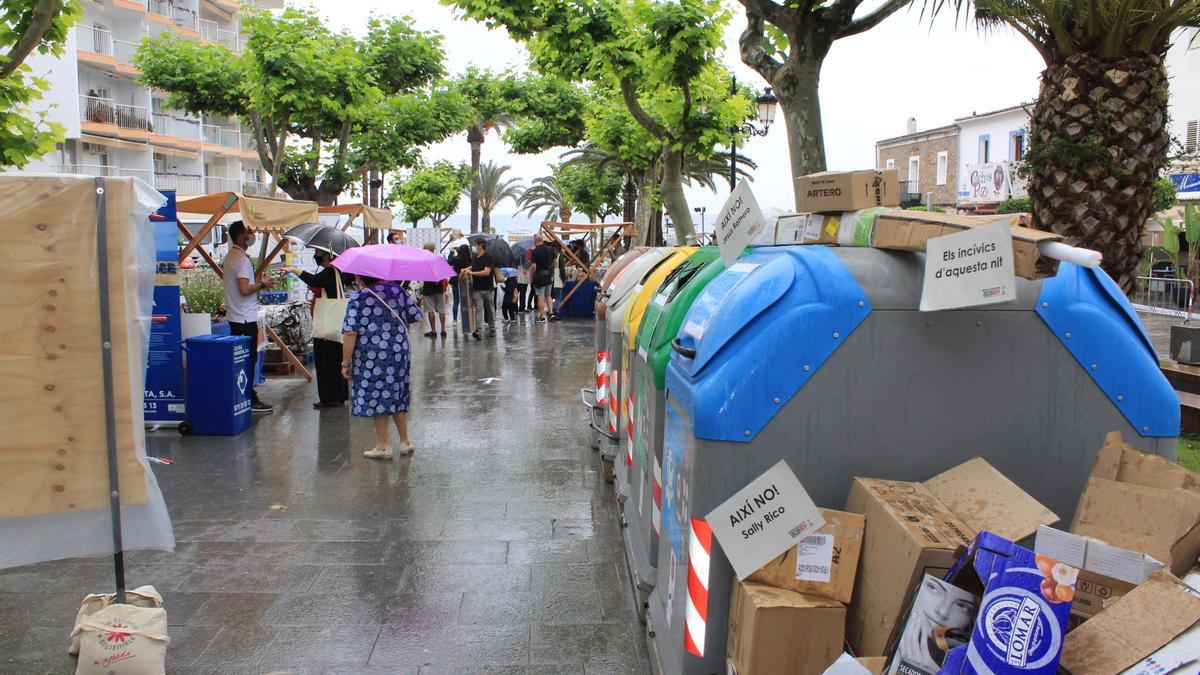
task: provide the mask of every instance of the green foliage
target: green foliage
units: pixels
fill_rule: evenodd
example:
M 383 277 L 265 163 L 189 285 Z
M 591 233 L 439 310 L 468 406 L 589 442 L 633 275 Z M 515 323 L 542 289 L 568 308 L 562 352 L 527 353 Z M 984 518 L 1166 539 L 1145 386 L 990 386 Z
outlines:
M 1152 205 L 1152 213 L 1158 213 L 1170 209 L 1176 205 L 1177 201 L 1177 191 L 1172 181 L 1169 178 L 1161 177 L 1156 180 L 1153 188 Z
M 1186 242 L 1188 250 L 1188 260 L 1190 276 L 1194 279 L 1200 276 L 1200 264 L 1198 264 L 1200 252 L 1200 214 L 1191 203 L 1185 205 L 1183 219 L 1178 226 L 1171 217 L 1159 221 L 1163 229 L 1163 249 L 1171 260 L 1178 277 L 1182 279 L 1188 278 L 1181 266 L 1181 253 L 1180 236 Z
M 29 106 L 40 99 L 49 88 L 50 82 L 34 75 L 25 61 L 30 54 L 61 54 L 70 29 L 82 12 L 82 6 L 74 0 L 5 0 L 0 6 L 0 166 L 24 167 L 30 160 L 40 157 L 53 150 L 56 143 L 62 140 L 65 130 L 61 125 L 47 121 L 45 112 L 31 113 Z
M 466 126 L 467 103 L 451 92 L 430 85 L 443 74 L 441 35 L 416 29 L 410 19 L 371 18 L 364 39 L 328 29 L 312 14 L 290 8 L 278 14 L 248 12 L 241 21 L 248 38 L 241 56 L 218 45 L 201 44 L 166 33 L 144 41 L 135 58 L 145 84 L 168 92 L 172 104 L 192 112 L 240 116 L 254 130 L 260 157 L 269 172 L 278 164 L 280 186 L 293 197 L 330 203 L 365 171 L 389 172 L 414 165 L 420 147 L 443 140 Z
M 438 226 L 456 211 L 462 191 L 470 184 L 470 169 L 464 165 L 455 165 L 445 161 L 439 161 L 431 165 L 414 169 L 405 181 L 395 183 L 389 196 L 390 201 L 402 204 L 404 209 L 404 220 L 414 224 L 428 217 L 433 221 L 434 226 Z
M 566 163 L 557 167 L 556 173 L 557 185 L 564 201 L 571 206 L 572 210 L 585 214 L 591 222 L 602 222 L 608 217 L 621 213 L 623 206 L 621 191 L 623 180 L 622 173 L 614 168 L 602 168 L 576 163 Z
M 196 313 L 215 314 L 219 312 L 224 302 L 224 287 L 222 279 L 211 269 L 206 267 L 187 270 L 179 270 L 180 292 L 183 296 L 190 312 Z
M 927 212 L 929 209 L 924 205 L 918 205 L 906 208 L 905 210 L 909 211 L 922 212 Z M 938 213 L 946 213 L 946 209 L 943 207 L 934 205 L 933 212 Z
M 552 170 L 552 175 L 534 179 L 532 185 L 525 189 L 517 200 L 518 214 L 525 213 L 535 217 L 540 211 L 543 220 L 556 220 L 569 223 L 572 213 L 572 207 L 563 192 L 559 184 L 559 178 L 563 171 L 562 165 L 553 165 Z
M 997 214 L 1026 213 L 1030 213 L 1032 209 L 1031 197 L 1026 196 L 1017 198 L 1004 200 L 999 203 L 996 210 Z
M 480 168 L 480 191 L 479 195 L 480 209 L 483 216 L 485 226 L 490 224 L 490 215 L 499 204 L 506 199 L 517 200 L 523 192 L 523 188 L 518 179 L 503 177 L 512 167 L 505 165 L 498 165 L 490 161 L 483 164 Z M 468 186 L 462 191 L 468 195 L 470 191 Z

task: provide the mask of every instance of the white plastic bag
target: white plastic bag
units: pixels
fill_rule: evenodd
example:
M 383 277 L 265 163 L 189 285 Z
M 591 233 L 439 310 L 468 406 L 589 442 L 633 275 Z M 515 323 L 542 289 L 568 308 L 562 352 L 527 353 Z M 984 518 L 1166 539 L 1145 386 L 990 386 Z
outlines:
M 166 611 L 160 607 L 145 608 L 124 604 L 111 604 L 83 620 L 72 636 L 80 637 L 80 651 L 76 675 L 162 675 L 165 671 L 165 659 L 169 638 L 167 634 L 168 626 Z
M 115 594 L 91 594 L 86 596 L 78 613 L 72 633 L 71 645 L 68 652 L 72 656 L 80 653 L 80 639 L 77 632 L 84 621 L 99 611 L 111 605 L 115 600 Z M 134 606 L 148 608 L 162 608 L 164 605 L 162 597 L 152 585 L 146 585 L 126 592 L 127 603 Z

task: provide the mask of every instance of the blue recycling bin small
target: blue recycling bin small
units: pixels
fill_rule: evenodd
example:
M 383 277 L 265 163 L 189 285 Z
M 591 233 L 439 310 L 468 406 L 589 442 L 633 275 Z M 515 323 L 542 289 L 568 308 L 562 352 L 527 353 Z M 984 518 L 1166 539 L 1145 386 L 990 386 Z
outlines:
M 236 435 L 246 430 L 251 425 L 249 365 L 250 338 L 245 336 L 219 335 L 204 335 L 188 338 L 183 345 L 188 355 L 186 380 L 187 404 L 187 419 L 180 429 L 183 434 L 216 435 Z

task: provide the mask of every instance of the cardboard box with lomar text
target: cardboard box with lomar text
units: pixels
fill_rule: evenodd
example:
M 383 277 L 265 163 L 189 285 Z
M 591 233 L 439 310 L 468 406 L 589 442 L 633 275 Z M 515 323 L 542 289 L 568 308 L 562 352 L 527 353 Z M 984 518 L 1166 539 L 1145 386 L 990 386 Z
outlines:
M 1164 569 L 1155 573 L 1146 581 L 1066 636 L 1060 665 L 1072 673 L 1095 675 L 1113 675 L 1130 671 L 1137 674 L 1194 673 L 1200 651 L 1200 597 Z
M 900 204 L 898 173 L 895 169 L 871 170 L 844 172 L 820 172 L 796 178 L 799 186 L 798 211 L 818 213 L 853 211 L 869 207 L 896 206 Z
M 853 600 L 848 608 L 846 633 L 849 644 L 860 654 L 882 655 L 892 640 L 911 591 L 926 573 L 940 578 L 955 564 L 959 551 L 969 545 L 977 531 L 988 530 L 1015 541 L 1034 534 L 1039 526 L 1056 523 L 1059 518 L 981 458 L 975 458 L 922 483 L 865 478 L 853 480 L 845 511 L 863 514 L 867 520 Z
M 851 601 L 865 527 L 865 519 L 863 515 L 820 508 L 826 524 L 748 577 L 748 581 L 824 597 L 846 603 Z
M 735 582 L 730 603 L 727 649 L 727 671 L 732 675 L 790 675 L 798 673 L 822 673 L 841 656 L 844 641 L 845 607 L 838 601 L 748 582 Z
M 1080 499 L 1070 532 L 1100 540 L 1114 546 L 1144 553 L 1166 564 L 1173 574 L 1182 575 L 1192 567 L 1200 556 L 1200 477 L 1164 458 L 1143 452 L 1124 443 L 1119 433 L 1108 434 L 1104 446 L 1098 454 L 1091 474 Z

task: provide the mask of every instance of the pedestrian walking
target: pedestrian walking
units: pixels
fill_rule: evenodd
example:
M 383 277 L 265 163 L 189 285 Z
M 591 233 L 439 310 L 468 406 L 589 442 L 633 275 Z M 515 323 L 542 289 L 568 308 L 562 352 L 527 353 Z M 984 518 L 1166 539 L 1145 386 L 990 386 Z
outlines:
M 399 245 L 400 244 L 401 234 L 399 231 L 390 231 L 386 238 L 387 243 Z
M 550 300 L 551 308 L 549 320 L 557 320 L 558 305 L 563 293 L 564 280 L 566 276 L 565 265 L 567 257 L 564 251 L 559 247 L 555 247 L 553 252 L 554 258 L 552 287 L 550 295 L 551 301 Z
M 341 376 L 340 367 L 342 351 L 342 344 L 336 341 L 313 337 L 313 348 L 318 400 L 313 406 L 316 409 L 330 408 L 342 406 L 349 398 L 348 382 Z M 293 267 L 282 267 L 283 271 L 296 275 L 313 291 L 315 297 L 314 304 L 322 298 L 333 299 L 343 297 L 345 287 L 354 282 L 354 276 L 342 273 L 332 266 L 333 255 L 325 251 L 317 250 L 314 254 L 314 259 L 319 268 L 318 272 L 312 273 Z
M 522 256 L 518 268 L 518 272 L 516 284 L 517 286 L 518 312 L 523 313 L 527 312 L 529 308 L 528 300 L 530 296 L 528 292 L 530 281 L 529 267 L 530 265 L 530 252 L 526 251 Z
M 534 248 L 531 252 L 530 277 L 536 303 L 534 308 L 537 322 L 546 323 L 550 310 L 550 298 L 553 282 L 553 254 L 550 245 L 546 243 L 542 234 L 538 233 L 534 238 Z
M 258 292 L 274 287 L 271 278 L 263 279 L 255 269 L 248 252 L 248 247 L 255 243 L 255 235 L 245 225 L 243 221 L 237 220 L 228 227 L 230 246 L 222 266 L 226 312 L 231 334 L 250 337 L 249 371 L 252 384 L 250 388 L 252 413 L 272 413 L 273 407 L 261 401 L 253 384 L 257 365 L 259 340 L 258 309 Z
M 515 274 L 510 276 L 506 276 L 503 285 L 503 300 L 502 305 L 503 317 L 506 323 L 512 323 L 517 321 L 518 313 L 518 303 L 517 299 L 519 286 L 518 280 L 518 276 Z M 509 270 L 515 272 L 517 270 Z
M 372 418 L 377 436 L 376 444 L 362 454 L 371 459 L 392 459 L 394 454 L 409 455 L 415 451 L 408 436 L 407 415 L 410 405 L 410 349 L 407 333 L 407 324 L 421 320 L 421 312 L 410 295 L 399 282 L 384 281 L 359 275 L 358 279 L 361 289 L 348 302 L 345 323 L 343 329 L 342 374 L 351 384 L 351 412 L 354 416 Z M 393 423 L 398 433 L 400 442 L 394 452 L 389 443 L 389 422 Z
M 440 337 L 447 337 L 446 324 L 445 300 L 448 284 L 446 280 L 431 282 L 427 281 L 422 283 L 421 293 L 425 313 L 428 317 L 430 330 L 425 333 L 425 337 L 434 337 L 438 335 L 437 326 L 437 321 L 440 316 L 441 324 Z M 432 243 L 426 243 L 423 249 L 436 254 L 436 245 Z
M 470 332 L 470 285 L 469 278 L 463 273 L 471 267 L 471 256 L 469 244 L 461 244 L 449 255 L 448 262 L 458 276 L 451 283 L 454 296 L 454 311 L 455 321 L 461 324 L 464 335 Z
M 470 268 L 464 271 L 471 283 L 471 299 L 473 307 L 474 326 L 471 334 L 477 341 L 482 339 L 481 330 L 486 321 L 489 336 L 495 336 L 495 266 L 486 249 L 486 241 L 481 238 L 474 242 L 474 254 Z

